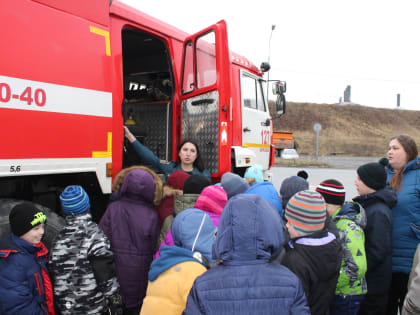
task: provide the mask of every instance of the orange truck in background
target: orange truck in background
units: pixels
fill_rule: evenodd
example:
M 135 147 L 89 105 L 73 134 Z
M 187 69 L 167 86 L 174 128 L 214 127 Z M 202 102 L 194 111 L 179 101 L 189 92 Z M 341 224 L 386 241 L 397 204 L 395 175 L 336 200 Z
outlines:
M 275 148 L 275 150 L 276 156 L 280 156 L 281 151 L 284 149 L 291 149 L 295 148 L 295 143 L 293 133 L 291 132 L 273 131 L 273 144 Z

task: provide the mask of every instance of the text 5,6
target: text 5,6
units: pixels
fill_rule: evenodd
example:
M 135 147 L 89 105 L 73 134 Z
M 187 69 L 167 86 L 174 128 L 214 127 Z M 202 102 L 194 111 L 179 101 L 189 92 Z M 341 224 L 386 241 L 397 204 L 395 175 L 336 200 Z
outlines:
M 21 171 L 21 165 L 14 165 L 10 166 L 10 173 L 17 173 Z
M 27 87 L 19 94 L 14 94 L 9 84 L 0 81 L 0 102 L 7 103 L 12 99 L 16 99 L 22 102 L 26 102 L 29 106 L 34 102 L 36 106 L 43 107 L 46 103 L 47 99 L 45 90 L 39 88 L 35 89 L 32 94 L 32 87 Z

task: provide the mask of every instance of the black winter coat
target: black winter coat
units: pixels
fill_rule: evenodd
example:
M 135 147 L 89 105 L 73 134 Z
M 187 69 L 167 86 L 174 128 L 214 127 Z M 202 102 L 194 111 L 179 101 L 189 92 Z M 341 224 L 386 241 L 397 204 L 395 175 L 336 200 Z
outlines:
M 367 225 L 365 231 L 365 245 L 367 264 L 366 278 L 368 289 L 368 294 L 384 294 L 388 292 L 391 284 L 392 272 L 392 246 L 393 221 L 391 209 L 397 202 L 397 196 L 395 192 L 391 187 L 388 186 L 382 189 L 367 195 L 355 197 L 353 200 L 359 203 L 365 208 L 367 217 Z
M 308 236 L 297 238 L 290 241 L 286 248 L 286 253 L 281 263 L 287 267 L 299 277 L 302 282 L 312 315 L 329 314 L 329 306 L 334 296 L 342 259 L 342 250 L 339 240 L 331 232 L 321 231 Z

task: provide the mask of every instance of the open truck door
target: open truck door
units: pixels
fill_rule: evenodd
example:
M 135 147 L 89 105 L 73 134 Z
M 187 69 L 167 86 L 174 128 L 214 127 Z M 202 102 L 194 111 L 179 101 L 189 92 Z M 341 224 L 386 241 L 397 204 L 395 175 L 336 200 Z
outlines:
M 187 37 L 184 43 L 181 96 L 181 141 L 193 138 L 197 143 L 206 168 L 215 177 L 219 177 L 225 172 L 230 170 L 230 138 L 228 134 L 230 126 L 228 126 L 229 117 L 231 80 L 230 59 L 227 36 L 227 27 L 225 21 L 221 21 L 191 36 Z

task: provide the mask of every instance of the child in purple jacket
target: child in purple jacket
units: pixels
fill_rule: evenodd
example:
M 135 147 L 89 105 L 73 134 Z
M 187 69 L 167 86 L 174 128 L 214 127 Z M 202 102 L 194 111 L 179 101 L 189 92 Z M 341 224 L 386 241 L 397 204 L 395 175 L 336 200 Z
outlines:
M 159 217 L 153 206 L 156 190 L 155 182 L 151 170 L 135 169 L 125 175 L 119 193 L 119 199 L 109 205 L 99 224 L 111 242 L 111 249 L 115 255 L 115 260 L 117 277 L 120 284 L 120 292 L 123 298 L 125 309 L 125 314 L 138 314 L 140 310 L 146 292 L 148 281 L 148 274 L 159 234 Z

